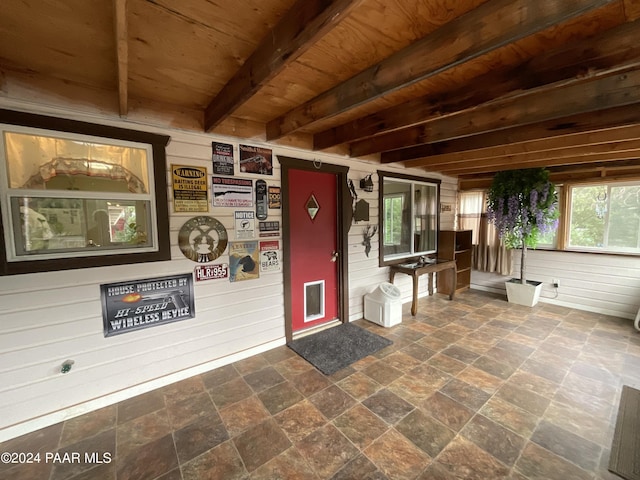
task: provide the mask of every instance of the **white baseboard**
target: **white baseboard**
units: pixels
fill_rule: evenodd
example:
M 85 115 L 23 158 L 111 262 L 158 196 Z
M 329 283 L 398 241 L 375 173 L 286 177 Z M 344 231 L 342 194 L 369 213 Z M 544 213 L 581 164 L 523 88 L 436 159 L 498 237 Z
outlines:
M 502 288 L 496 288 L 479 285 L 470 284 L 470 289 L 489 292 L 492 293 L 501 294 L 505 296 L 506 299 L 506 289 Z
M 0 443 L 20 436 L 55 424 L 108 406 L 194 376 L 230 364 L 286 344 L 285 337 L 249 349 L 189 368 L 118 391 L 63 409 L 16 424 L 10 426 L 0 430 Z
M 620 318 L 627 318 L 633 320 L 635 315 L 623 312 L 616 312 L 612 314 L 611 310 L 577 304 L 570 302 L 561 301 L 548 297 L 540 296 L 539 302 L 546 303 L 589 312 L 613 316 Z M 471 289 L 506 295 L 506 290 L 504 289 L 483 286 L 471 284 Z

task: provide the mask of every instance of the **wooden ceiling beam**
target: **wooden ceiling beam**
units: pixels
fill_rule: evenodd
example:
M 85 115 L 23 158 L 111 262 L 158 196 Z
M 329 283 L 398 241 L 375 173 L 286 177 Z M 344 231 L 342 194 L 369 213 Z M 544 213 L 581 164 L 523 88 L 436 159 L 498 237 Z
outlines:
M 624 10 L 627 20 L 631 21 L 640 18 L 640 1 L 636 0 L 624 0 L 623 3 Z
M 114 10 L 114 26 L 116 49 L 117 75 L 119 107 L 119 113 L 121 117 L 127 116 L 128 112 L 128 44 L 127 11 L 127 0 L 113 0 Z
M 640 103 L 640 68 L 636 65 L 631 65 L 625 69 L 617 68 L 598 73 L 587 77 L 552 84 L 522 92 L 518 92 L 473 108 L 435 119 L 425 124 L 374 137 L 351 144 L 350 155 L 356 157 L 402 148 L 411 145 L 443 141 L 472 135 L 561 118 L 579 113 L 585 113 L 613 107 Z
M 205 131 L 210 131 L 218 125 L 286 66 L 301 55 L 361 3 L 361 0 L 298 0 L 261 42 L 253 53 L 205 109 L 204 120 Z
M 486 165 L 475 168 L 471 167 L 457 170 L 446 170 L 445 174 L 451 176 L 457 176 L 478 173 L 486 173 L 490 172 L 494 173 L 498 171 L 522 169 L 543 167 L 547 168 L 552 166 L 565 165 L 580 165 L 595 162 L 611 162 L 625 160 L 638 160 L 640 157 L 640 148 L 619 151 L 589 154 L 580 154 L 573 156 L 550 157 L 540 156 L 516 163 L 505 159 L 500 163 L 496 162 L 491 165 Z M 438 170 L 428 169 L 431 171 L 440 171 Z
M 427 120 L 468 108 L 491 100 L 516 89 L 523 88 L 517 81 L 518 74 L 500 72 L 485 76 L 489 78 L 478 79 L 478 83 L 487 86 L 480 89 L 470 89 L 466 87 L 455 92 L 434 96 L 428 96 L 417 98 L 330 129 L 314 134 L 314 150 L 324 150 L 333 146 L 356 141 L 384 133 L 423 123 Z
M 406 87 L 504 46 L 608 4 L 612 0 L 576 0 L 548 3 L 535 0 L 492 0 L 440 27 L 436 31 L 331 89 L 268 123 L 267 128 L 267 140 L 275 140 L 322 119 L 326 119 L 402 88 Z
M 494 171 L 501 170 L 503 165 L 507 164 L 519 166 L 528 164 L 534 161 L 552 159 L 558 164 L 564 164 L 563 159 L 583 157 L 587 163 L 590 157 L 598 155 L 610 154 L 614 157 L 619 154 L 626 155 L 630 153 L 635 156 L 640 149 L 640 139 L 636 139 L 590 145 L 570 146 L 563 148 L 536 151 L 518 154 L 482 159 L 472 159 L 460 162 L 431 164 L 423 166 L 429 170 L 433 170 L 448 174 L 461 175 L 467 170 L 480 171 Z
M 582 171 L 589 172 L 593 172 L 597 171 L 604 175 L 608 171 L 623 171 L 640 170 L 640 164 L 632 160 L 620 160 L 622 161 L 610 162 L 594 162 L 578 167 L 571 165 L 565 165 L 550 167 L 548 169 L 551 174 L 555 175 L 569 173 L 574 173 Z
M 503 96 L 512 91 L 524 90 L 582 75 L 592 69 L 605 69 L 640 57 L 640 44 L 637 40 L 640 29 L 640 22 L 629 22 L 587 40 L 568 44 L 534 58 L 525 64 L 504 72 L 491 72 L 472 81 L 476 86 L 481 84 L 482 88 L 472 89 L 466 87 L 445 95 L 421 97 L 323 131 L 314 135 L 314 150 L 322 150 L 338 144 L 351 142 L 409 126 L 424 123 L 430 119 L 472 107 Z
M 622 161 L 604 162 L 596 162 L 589 164 L 576 166 L 575 165 L 556 167 L 547 167 L 550 173 L 550 180 L 557 184 L 561 184 L 569 182 L 576 183 L 587 182 L 597 180 L 615 180 L 636 179 L 640 178 L 640 166 L 636 160 L 623 160 Z M 493 174 L 483 174 L 463 175 L 458 177 L 458 186 L 460 190 L 486 189 L 490 187 L 493 179 Z
M 559 120 L 552 120 L 535 124 L 504 129 L 495 132 L 481 133 L 464 138 L 420 145 L 381 153 L 381 163 L 403 162 L 407 165 L 420 166 L 419 160 L 435 155 L 462 153 L 486 149 L 507 144 L 513 144 L 546 139 L 561 138 L 570 135 L 587 132 L 595 132 L 620 127 L 636 125 L 640 124 L 640 110 L 635 104 L 565 117 Z
M 418 160 L 404 162 L 405 167 L 438 167 L 445 165 L 455 168 L 456 165 L 461 165 L 471 161 L 476 162 L 503 157 L 517 158 L 517 155 L 524 155 L 582 147 L 603 145 L 609 143 L 626 141 L 640 138 L 640 125 L 633 125 L 624 127 L 581 133 L 550 138 L 544 138 L 531 141 L 510 144 L 506 143 L 499 146 L 476 150 L 437 155 Z

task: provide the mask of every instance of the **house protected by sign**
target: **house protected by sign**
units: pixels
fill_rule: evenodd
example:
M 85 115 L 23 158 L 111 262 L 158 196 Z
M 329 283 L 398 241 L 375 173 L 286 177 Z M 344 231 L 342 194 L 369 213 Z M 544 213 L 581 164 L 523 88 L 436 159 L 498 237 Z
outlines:
M 103 313 L 104 335 L 106 337 L 195 317 L 193 285 L 193 278 L 191 273 L 181 275 L 107 284 L 102 284 L 100 288 Z

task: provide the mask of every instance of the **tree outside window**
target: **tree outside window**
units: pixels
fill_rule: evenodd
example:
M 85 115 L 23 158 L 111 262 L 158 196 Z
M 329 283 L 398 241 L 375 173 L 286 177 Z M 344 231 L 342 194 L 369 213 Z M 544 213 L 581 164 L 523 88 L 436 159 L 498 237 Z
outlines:
M 384 198 L 384 210 L 385 214 L 384 231 L 384 245 L 401 245 L 402 212 L 403 210 L 404 196 L 400 195 L 392 195 Z
M 596 184 L 598 185 L 575 186 L 571 188 L 569 247 L 591 249 L 604 251 L 619 252 L 640 253 L 640 185 L 634 184 Z

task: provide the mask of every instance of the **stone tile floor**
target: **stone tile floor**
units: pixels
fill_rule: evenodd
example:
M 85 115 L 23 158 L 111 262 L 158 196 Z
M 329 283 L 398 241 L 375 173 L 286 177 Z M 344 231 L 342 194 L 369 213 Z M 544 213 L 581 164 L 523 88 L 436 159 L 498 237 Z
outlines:
M 104 463 L 62 462 L 16 466 L 0 464 L 0 479 L 142 479 L 183 480 L 206 479 L 335 479 L 420 479 L 607 480 L 619 478 L 606 470 L 622 384 L 640 387 L 640 335 L 633 330 L 632 321 L 544 304 L 531 309 L 510 305 L 500 296 L 470 290 L 457 296 L 453 303 L 438 295 L 421 300 L 417 317 L 411 317 L 405 304 L 402 324 L 387 330 L 364 320 L 355 323 L 393 340 L 395 344 L 327 378 L 285 346 L 3 443 L 0 451 L 25 452 L 58 452 L 61 459 L 73 460 L 73 453 L 98 452 Z

